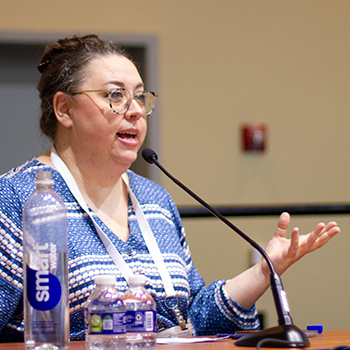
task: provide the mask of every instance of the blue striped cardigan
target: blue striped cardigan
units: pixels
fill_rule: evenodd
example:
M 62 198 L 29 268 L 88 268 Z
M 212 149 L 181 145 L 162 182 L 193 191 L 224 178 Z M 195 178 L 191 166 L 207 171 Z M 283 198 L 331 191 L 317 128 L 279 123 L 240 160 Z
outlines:
M 33 159 L 1 176 L 0 181 L 0 342 L 23 342 L 23 305 L 22 292 L 23 288 L 22 249 L 22 211 L 26 201 L 35 188 L 34 180 L 38 171 L 49 170 L 53 171 L 54 189 L 64 201 L 68 215 L 69 284 L 70 332 L 71 340 L 84 340 L 84 325 L 83 312 L 84 304 L 94 287 L 94 276 L 101 274 L 115 274 L 117 278 L 117 287 L 121 294 L 125 292 L 127 285 L 125 280 L 111 259 L 99 237 L 90 218 L 82 209 L 72 195 L 63 179 L 57 171 Z M 158 244 L 166 265 L 170 273 L 179 301 L 179 307 L 183 316 L 192 322 L 198 336 L 230 332 L 243 329 L 256 329 L 260 327 L 255 306 L 248 310 L 241 307 L 226 294 L 223 288 L 225 281 L 219 279 L 206 287 L 193 264 L 183 225 L 175 204 L 166 190 L 145 178 L 128 171 L 131 189 L 137 198 L 143 210 Z M 98 223 L 119 251 L 134 273 L 141 273 L 147 276 L 146 288 L 150 291 L 157 304 L 157 329 L 162 330 L 178 324 L 174 313 L 164 305 L 165 292 L 162 280 L 142 237 L 130 199 L 129 201 L 129 219 L 130 235 L 126 243 L 121 240 L 105 226 L 103 222 L 91 211 Z

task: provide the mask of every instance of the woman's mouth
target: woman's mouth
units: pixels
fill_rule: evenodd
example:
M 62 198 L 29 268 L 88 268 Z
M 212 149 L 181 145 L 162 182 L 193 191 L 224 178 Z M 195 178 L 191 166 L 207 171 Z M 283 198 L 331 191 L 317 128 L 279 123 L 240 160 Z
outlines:
M 129 132 L 121 132 L 117 133 L 117 136 L 122 139 L 127 140 L 136 140 L 137 135 L 135 134 L 137 133 Z
M 137 147 L 138 145 L 138 138 L 137 136 L 138 132 L 136 131 L 124 131 L 122 132 L 118 132 L 116 135 L 120 143 L 127 147 Z

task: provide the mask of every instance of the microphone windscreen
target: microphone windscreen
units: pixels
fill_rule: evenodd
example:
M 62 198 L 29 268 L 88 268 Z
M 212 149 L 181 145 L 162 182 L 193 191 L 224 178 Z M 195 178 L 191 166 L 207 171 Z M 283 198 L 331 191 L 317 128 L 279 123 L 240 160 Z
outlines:
M 153 164 L 154 162 L 154 161 L 158 160 L 158 156 L 157 156 L 156 152 L 151 149 L 147 148 L 145 148 L 144 150 L 143 148 L 142 155 L 143 157 L 148 163 Z

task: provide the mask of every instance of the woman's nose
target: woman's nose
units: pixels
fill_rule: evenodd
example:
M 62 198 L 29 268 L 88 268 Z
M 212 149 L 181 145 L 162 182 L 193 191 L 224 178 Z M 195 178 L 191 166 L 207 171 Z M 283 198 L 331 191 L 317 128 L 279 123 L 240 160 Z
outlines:
M 143 116 L 145 116 L 145 112 L 143 107 L 134 99 L 132 99 L 129 107 L 125 114 L 127 118 L 139 119 L 140 118 Z

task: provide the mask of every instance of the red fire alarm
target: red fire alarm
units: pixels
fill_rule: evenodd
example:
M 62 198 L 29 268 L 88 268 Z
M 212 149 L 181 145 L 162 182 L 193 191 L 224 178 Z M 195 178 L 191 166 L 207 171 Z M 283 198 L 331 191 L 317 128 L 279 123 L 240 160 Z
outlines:
M 249 123 L 242 125 L 241 129 L 242 137 L 242 147 L 243 151 L 252 151 L 263 152 L 266 147 L 266 128 L 265 124 L 261 123 Z

